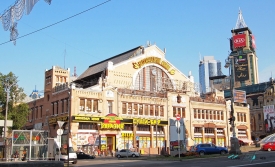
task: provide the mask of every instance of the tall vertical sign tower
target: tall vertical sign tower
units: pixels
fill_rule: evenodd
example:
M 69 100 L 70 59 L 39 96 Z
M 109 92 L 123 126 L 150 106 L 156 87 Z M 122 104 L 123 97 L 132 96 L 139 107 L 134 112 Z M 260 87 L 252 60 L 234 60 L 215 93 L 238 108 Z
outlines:
M 233 87 L 240 87 L 248 85 L 258 84 L 259 82 L 258 69 L 258 59 L 256 55 L 256 49 L 255 38 L 251 31 L 247 26 L 243 18 L 241 10 L 239 10 L 239 12 L 237 22 L 235 27 L 236 28 L 231 30 L 232 36 L 230 40 L 230 46 L 231 52 L 229 56 L 229 58 L 231 61 L 231 70 L 233 85 Z

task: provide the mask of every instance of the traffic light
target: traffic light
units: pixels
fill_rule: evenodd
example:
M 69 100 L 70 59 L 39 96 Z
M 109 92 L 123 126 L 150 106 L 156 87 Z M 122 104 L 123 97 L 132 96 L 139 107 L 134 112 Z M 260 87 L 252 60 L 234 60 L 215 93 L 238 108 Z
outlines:
M 233 120 L 233 118 L 231 117 L 227 120 L 229 120 L 229 124 L 231 125 Z

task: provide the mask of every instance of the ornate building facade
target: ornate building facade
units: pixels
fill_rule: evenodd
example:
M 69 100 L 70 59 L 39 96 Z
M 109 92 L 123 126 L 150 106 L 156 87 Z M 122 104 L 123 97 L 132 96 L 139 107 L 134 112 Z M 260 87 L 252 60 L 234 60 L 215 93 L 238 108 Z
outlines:
M 76 149 L 81 148 L 86 152 L 90 153 L 94 146 L 103 151 L 111 151 L 116 149 L 131 148 L 135 148 L 142 149 L 144 154 L 160 153 L 160 150 L 170 150 L 172 139 L 171 125 L 171 120 L 176 120 L 176 115 L 180 116 L 183 121 L 186 135 L 181 134 L 184 145 L 188 147 L 198 143 L 203 143 L 210 142 L 222 146 L 230 146 L 230 136 L 232 136 L 228 122 L 230 108 L 228 104 L 225 100 L 223 91 L 214 91 L 201 98 L 191 75 L 186 76 L 168 61 L 165 56 L 165 52 L 154 45 L 140 46 L 105 60 L 92 65 L 76 79 L 72 81 L 70 74 L 70 69 L 64 69 L 55 66 L 51 69 L 45 71 L 45 78 L 44 97 L 36 99 L 28 103 L 31 111 L 26 124 L 26 129 L 39 129 L 49 131 L 50 137 L 56 137 L 58 128 L 64 128 L 63 143 L 67 143 L 66 136 L 69 128 L 72 145 Z M 235 105 L 236 117 L 239 113 L 240 115 L 236 121 L 237 132 L 237 136 L 250 141 L 250 119 L 247 106 Z M 58 127 L 58 121 L 66 122 L 62 127 Z

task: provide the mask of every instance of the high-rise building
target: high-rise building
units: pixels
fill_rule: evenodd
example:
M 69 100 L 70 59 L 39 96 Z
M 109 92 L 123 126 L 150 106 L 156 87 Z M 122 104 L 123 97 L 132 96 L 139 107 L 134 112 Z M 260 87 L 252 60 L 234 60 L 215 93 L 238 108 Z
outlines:
M 233 86 L 235 87 L 239 87 L 249 85 L 258 84 L 259 82 L 258 69 L 258 59 L 256 55 L 256 49 L 255 38 L 251 31 L 245 23 L 244 19 L 243 18 L 241 10 L 240 9 L 238 16 L 237 22 L 235 27 L 236 28 L 231 30 L 232 36 L 230 40 L 230 45 L 231 53 L 230 53 L 228 58 L 231 63 L 231 70 Z
M 219 60 L 215 60 L 214 57 L 215 56 L 204 56 L 203 60 L 200 60 L 199 69 L 199 80 L 201 89 L 201 93 L 203 94 L 211 91 L 211 85 L 210 87 L 209 77 L 218 76 L 222 75 L 221 68 L 221 63 Z

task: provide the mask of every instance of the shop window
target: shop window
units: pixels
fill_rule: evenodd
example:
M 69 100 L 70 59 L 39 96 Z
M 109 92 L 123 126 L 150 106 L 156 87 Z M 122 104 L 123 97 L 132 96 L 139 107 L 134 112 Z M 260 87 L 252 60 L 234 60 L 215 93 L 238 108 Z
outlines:
M 122 114 L 126 114 L 127 113 L 126 104 L 127 103 L 122 103 Z
M 137 131 L 149 131 L 150 133 L 150 125 L 137 125 Z
M 84 111 L 85 109 L 85 100 L 84 99 L 80 99 L 80 103 L 79 108 L 80 111 Z
M 122 130 L 126 130 L 133 131 L 133 125 L 131 124 L 124 124 L 124 129 Z

